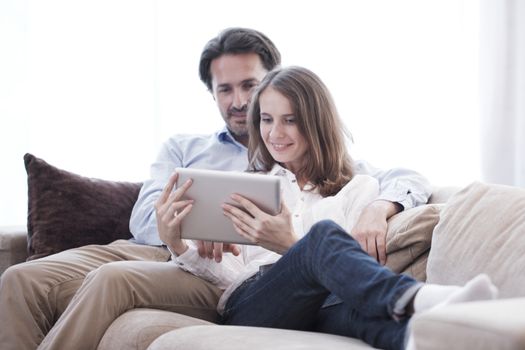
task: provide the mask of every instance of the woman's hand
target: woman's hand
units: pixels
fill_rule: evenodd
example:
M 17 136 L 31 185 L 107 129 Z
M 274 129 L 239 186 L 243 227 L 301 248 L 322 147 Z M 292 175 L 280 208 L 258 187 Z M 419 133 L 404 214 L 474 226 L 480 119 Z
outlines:
M 299 240 L 293 230 L 290 212 L 282 200 L 282 205 L 280 213 L 274 216 L 265 213 L 249 200 L 239 195 L 235 194 L 231 196 L 233 200 L 241 205 L 247 212 L 236 207 L 225 203 L 222 207 L 225 215 L 231 219 L 237 233 L 254 243 L 279 254 L 283 254 L 294 244 Z
M 163 190 L 155 205 L 157 224 L 160 239 L 175 253 L 179 255 L 185 252 L 188 247 L 181 238 L 181 233 L 180 228 L 183 218 L 191 211 L 193 200 L 181 200 L 184 194 L 191 185 L 191 180 L 186 181 L 183 185 L 178 188 L 172 193 L 174 187 L 178 177 L 177 172 L 170 177 L 167 185 Z

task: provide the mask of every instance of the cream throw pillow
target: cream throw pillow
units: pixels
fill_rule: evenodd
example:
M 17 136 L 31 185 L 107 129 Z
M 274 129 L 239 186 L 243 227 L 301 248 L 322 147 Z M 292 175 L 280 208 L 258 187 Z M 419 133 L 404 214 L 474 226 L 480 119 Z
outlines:
M 492 185 L 476 182 L 465 188 L 452 197 L 443 209 L 441 215 L 441 219 L 434 231 L 431 250 L 429 255 L 427 269 L 428 283 L 453 284 L 461 285 L 476 275 L 483 272 L 488 274 L 500 290 L 500 297 L 525 296 L 525 190 L 514 187 L 498 185 Z
M 440 209 L 443 205 L 435 204 L 417 207 L 401 212 L 390 218 L 388 222 L 387 241 L 387 261 L 386 266 L 395 272 L 408 274 L 421 281 L 425 281 L 426 277 L 426 264 L 431 242 L 433 230 L 439 220 Z

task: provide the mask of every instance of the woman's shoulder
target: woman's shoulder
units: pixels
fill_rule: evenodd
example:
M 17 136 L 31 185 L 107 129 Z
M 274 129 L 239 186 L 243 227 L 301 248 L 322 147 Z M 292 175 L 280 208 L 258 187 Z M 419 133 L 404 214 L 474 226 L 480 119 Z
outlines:
M 353 176 L 351 180 L 338 192 L 338 195 L 343 194 L 349 191 L 358 191 L 356 190 L 362 191 L 379 192 L 379 184 L 377 180 L 373 177 L 369 175 L 362 174 L 358 174 Z

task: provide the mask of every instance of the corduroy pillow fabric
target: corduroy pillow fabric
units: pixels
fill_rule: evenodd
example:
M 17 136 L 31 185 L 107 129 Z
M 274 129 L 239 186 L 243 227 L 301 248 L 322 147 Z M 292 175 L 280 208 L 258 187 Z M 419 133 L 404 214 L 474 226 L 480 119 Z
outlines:
M 387 243 L 386 241 L 387 259 L 386 266 L 395 272 L 408 274 L 418 280 L 422 281 L 426 281 L 426 265 L 431 243 L 433 231 L 440 218 L 440 210 L 443 204 L 427 204 L 400 212 L 392 217 L 388 220 Z
M 446 284 L 462 285 L 479 273 L 487 273 L 498 288 L 502 298 L 525 296 L 525 280 L 522 275 L 525 270 L 525 195 L 525 189 L 515 187 L 475 182 L 460 191 L 449 200 L 442 211 L 440 222 L 435 228 L 427 266 L 428 282 Z
M 128 239 L 132 237 L 129 228 L 129 221 L 132 209 L 136 202 L 142 183 L 117 182 L 84 177 L 64 170 L 59 169 L 30 154 L 25 154 L 24 161 L 28 179 L 28 216 L 27 220 L 28 238 L 28 261 L 72 248 L 92 244 L 107 244 L 118 239 Z

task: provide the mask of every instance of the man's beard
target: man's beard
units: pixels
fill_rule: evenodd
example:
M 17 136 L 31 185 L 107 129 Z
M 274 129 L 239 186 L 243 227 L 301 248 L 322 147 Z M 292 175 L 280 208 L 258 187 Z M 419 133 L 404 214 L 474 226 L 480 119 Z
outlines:
M 227 122 L 228 128 L 233 135 L 243 137 L 248 135 L 247 114 L 248 106 L 244 105 L 241 109 L 234 107 L 228 109 L 227 114 Z M 235 122 L 235 118 L 236 119 L 244 116 L 244 123 L 239 123 Z

